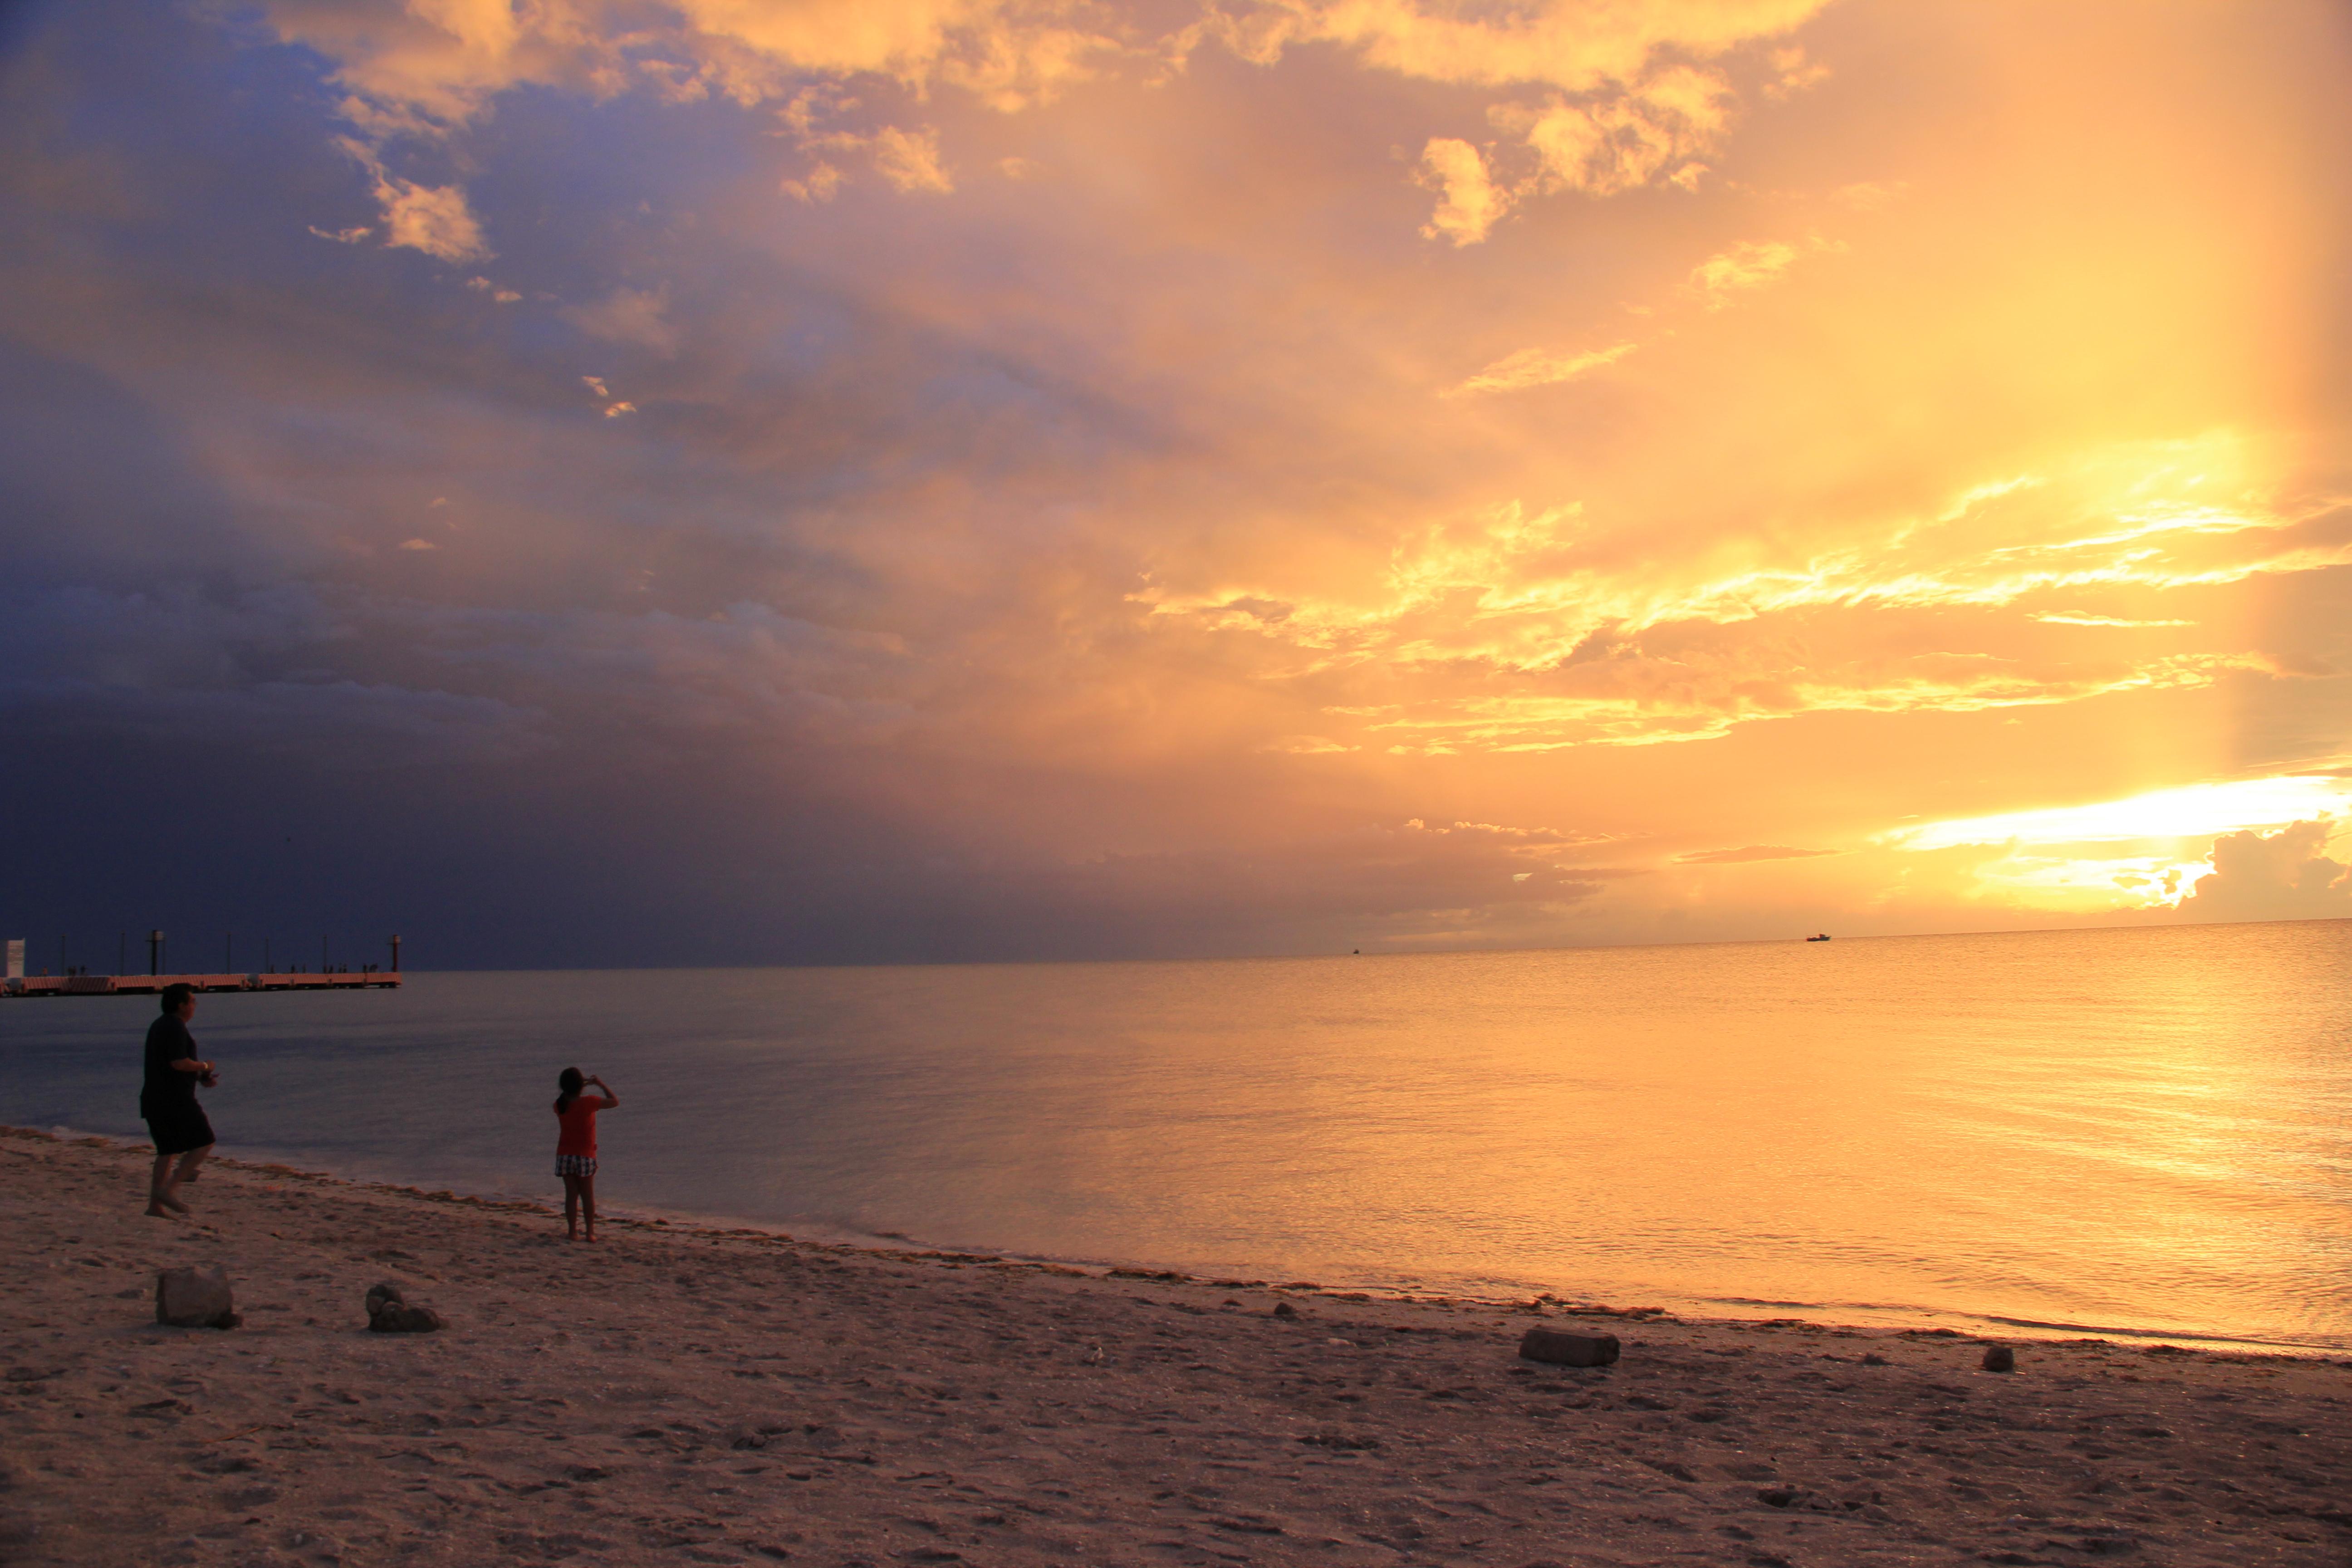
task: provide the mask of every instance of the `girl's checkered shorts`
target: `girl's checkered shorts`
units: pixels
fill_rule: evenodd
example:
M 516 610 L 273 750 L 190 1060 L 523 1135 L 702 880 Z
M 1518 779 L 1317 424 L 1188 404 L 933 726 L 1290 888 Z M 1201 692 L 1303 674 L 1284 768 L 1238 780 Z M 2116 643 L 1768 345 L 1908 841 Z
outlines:
M 557 1158 L 556 1173 L 559 1176 L 569 1175 L 586 1177 L 593 1175 L 597 1170 L 598 1161 L 593 1157 L 560 1154 Z

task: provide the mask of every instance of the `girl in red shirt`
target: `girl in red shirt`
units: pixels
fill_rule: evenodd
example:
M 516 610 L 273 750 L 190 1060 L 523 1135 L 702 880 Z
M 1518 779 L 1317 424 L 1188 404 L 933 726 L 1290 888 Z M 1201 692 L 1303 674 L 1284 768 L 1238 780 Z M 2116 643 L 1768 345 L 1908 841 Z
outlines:
M 584 1208 L 587 1241 L 594 1241 L 595 1208 L 593 1180 L 597 1169 L 595 1118 L 598 1111 L 616 1108 L 620 1100 L 599 1076 L 583 1076 L 577 1068 L 566 1068 L 559 1077 L 559 1094 L 553 1107 L 561 1126 L 556 1168 L 564 1184 L 567 1229 L 570 1239 L 580 1239 L 580 1214 Z M 598 1098 L 584 1095 L 585 1086 L 593 1084 L 602 1091 Z

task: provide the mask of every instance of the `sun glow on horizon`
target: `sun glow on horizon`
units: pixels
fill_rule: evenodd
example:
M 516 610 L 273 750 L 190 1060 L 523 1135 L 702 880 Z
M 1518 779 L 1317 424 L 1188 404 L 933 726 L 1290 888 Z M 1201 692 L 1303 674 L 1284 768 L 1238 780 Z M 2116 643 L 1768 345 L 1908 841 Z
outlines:
M 2273 829 L 2297 822 L 2333 818 L 2352 811 L 2352 777 L 2334 774 L 2289 774 L 2264 778 L 2179 786 L 2104 802 L 1948 820 L 1886 835 L 1882 841 L 1897 847 L 1923 850 L 2011 843 L 2042 846 L 2136 842 L 2206 837 L 2240 831 Z
M 2210 860 L 2138 856 L 2111 858 L 2012 854 L 1974 868 L 1973 876 L 1984 894 L 2034 911 L 2083 914 L 2126 910 L 2150 910 L 2176 908 L 2213 868 Z

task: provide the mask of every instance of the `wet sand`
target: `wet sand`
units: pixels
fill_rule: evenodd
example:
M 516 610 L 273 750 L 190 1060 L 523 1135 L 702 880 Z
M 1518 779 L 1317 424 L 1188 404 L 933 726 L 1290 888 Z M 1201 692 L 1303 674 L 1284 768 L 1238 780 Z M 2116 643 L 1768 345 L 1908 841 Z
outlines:
M 2018 1342 L 2015 1373 L 1980 1371 L 1983 1344 L 1941 1332 L 1611 1316 L 1547 1304 L 1397 1303 L 1288 1286 L 1046 1268 L 965 1256 L 865 1252 L 741 1231 L 613 1221 L 595 1247 L 569 1243 L 546 1212 L 219 1161 L 189 1190 L 193 1223 L 144 1218 L 144 1150 L 14 1131 L 0 1136 L 0 1196 L 12 1253 L 0 1320 L 0 1562 L 11 1564 L 700 1563 L 1175 1563 L 1812 1564 L 1949 1563 L 2352 1564 L 2352 1363 L 2090 1342 Z M 154 1271 L 186 1262 L 226 1267 L 246 1321 L 229 1331 L 154 1324 Z M 1518 1335 L 1532 1323 L 1620 1334 L 1624 1359 L 1609 1369 L 1567 1370 L 1519 1361 Z M 362 1297 L 389 1278 L 448 1317 L 436 1335 L 370 1334 Z

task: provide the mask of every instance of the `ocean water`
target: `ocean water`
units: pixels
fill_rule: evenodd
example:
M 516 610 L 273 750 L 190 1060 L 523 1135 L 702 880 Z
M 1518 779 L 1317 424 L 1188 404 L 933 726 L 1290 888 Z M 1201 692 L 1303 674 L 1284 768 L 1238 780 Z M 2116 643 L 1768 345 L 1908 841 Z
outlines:
M 1582 951 L 1182 963 L 412 975 L 398 994 L 202 997 L 193 1028 L 224 1077 L 205 1097 L 226 1153 L 457 1191 L 553 1198 L 554 1076 L 572 1063 L 608 1078 L 624 1103 L 602 1119 L 600 1195 L 608 1211 L 722 1216 L 793 1230 L 1273 1280 L 1484 1296 L 1538 1293 L 1719 1314 L 1921 1321 L 2352 1349 L 2352 921 L 2260 925 Z M 153 1004 L 129 998 L 0 1002 L 0 1122 L 135 1136 L 140 1041 Z

